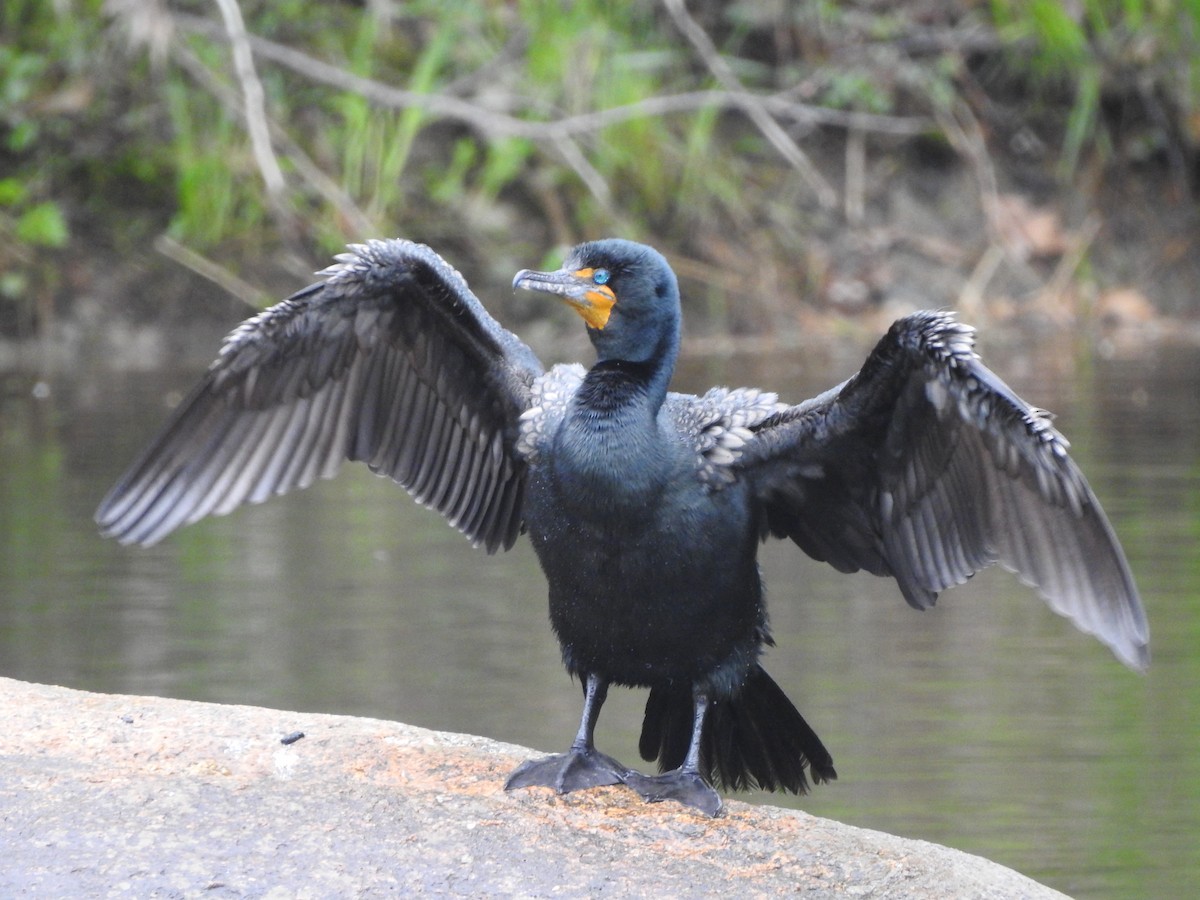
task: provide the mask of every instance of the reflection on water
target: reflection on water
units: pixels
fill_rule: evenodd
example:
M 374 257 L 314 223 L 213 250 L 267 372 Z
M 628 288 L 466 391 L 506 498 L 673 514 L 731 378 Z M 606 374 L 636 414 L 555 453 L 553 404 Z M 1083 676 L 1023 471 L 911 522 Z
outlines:
M 1200 678 L 1197 533 L 1200 529 L 1200 351 L 1165 348 L 1134 360 L 1076 363 L 1050 347 L 989 350 L 987 359 L 1032 401 L 1060 413 L 1059 423 L 1120 533 L 1150 611 L 1155 662 L 1146 678 L 1126 672 L 1101 646 L 1051 614 L 1007 573 L 989 572 L 944 596 L 937 610 L 919 614 L 908 609 L 889 580 L 839 575 L 780 543 L 763 552 L 778 645 L 765 661 L 832 750 L 842 779 L 795 803 L 811 812 L 985 854 L 1077 896 L 1182 896 L 1200 877 L 1200 716 L 1195 701 Z M 553 751 L 564 747 L 576 728 L 581 694 L 567 681 L 546 623 L 544 585 L 528 545 L 490 559 L 391 484 L 357 468 L 305 492 L 185 530 L 154 549 L 123 548 L 97 538 L 89 519 L 98 499 L 160 423 L 170 397 L 196 378 L 194 372 L 51 379 L 48 398 L 29 375 L 0 380 L 0 675 L 94 690 L 161 695 L 393 718 L 437 729 L 468 731 Z M 797 353 L 747 359 L 685 360 L 676 387 L 695 390 L 717 382 L 767 385 L 796 401 L 847 375 L 862 355 L 817 361 Z M 600 725 L 601 747 L 633 764 L 642 693 L 615 690 Z

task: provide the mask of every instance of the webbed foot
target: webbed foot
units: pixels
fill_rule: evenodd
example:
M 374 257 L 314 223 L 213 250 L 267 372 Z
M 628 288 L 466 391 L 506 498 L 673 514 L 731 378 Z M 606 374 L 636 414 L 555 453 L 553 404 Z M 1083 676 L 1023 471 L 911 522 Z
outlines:
M 624 782 L 650 803 L 671 800 L 693 808 L 711 817 L 719 815 L 722 809 L 722 802 L 719 795 L 697 772 L 679 769 L 656 776 L 649 776 L 630 771 L 625 775 Z
M 568 752 L 525 762 L 512 773 L 504 787 L 505 791 L 533 786 L 544 786 L 552 788 L 560 794 L 587 788 L 623 783 L 628 770 L 616 760 L 592 748 L 583 749 L 572 747 Z

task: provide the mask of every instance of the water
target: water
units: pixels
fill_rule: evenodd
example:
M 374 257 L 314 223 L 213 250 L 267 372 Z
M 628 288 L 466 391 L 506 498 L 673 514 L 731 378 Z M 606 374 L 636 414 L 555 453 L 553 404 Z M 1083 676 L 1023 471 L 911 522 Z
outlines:
M 1007 573 L 991 571 L 944 595 L 936 611 L 908 610 L 891 581 L 835 573 L 786 544 L 769 544 L 763 555 L 777 642 L 765 663 L 830 747 L 842 778 L 793 803 L 815 814 L 978 852 L 1079 897 L 1183 896 L 1200 880 L 1200 652 L 1200 548 L 1200 350 L 1168 347 L 1091 363 L 1052 340 L 985 344 L 986 359 L 1032 402 L 1060 412 L 1059 423 L 1121 535 L 1150 613 L 1154 662 L 1147 677 L 1127 672 L 1100 645 L 1057 618 Z M 545 617 L 545 588 L 528 545 L 488 558 L 390 483 L 354 468 L 308 491 L 186 529 L 154 549 L 125 548 L 98 538 L 89 518 L 99 498 L 160 423 L 170 402 L 199 375 L 194 371 L 37 377 L 18 373 L 0 379 L 0 675 L 99 691 L 158 695 L 382 717 L 438 729 L 474 732 L 551 751 L 564 748 L 576 729 L 581 693 L 564 675 Z M 692 390 L 717 382 L 767 385 L 796 401 L 847 375 L 863 357 L 857 348 L 831 357 L 796 353 L 685 361 L 676 387 Z M 598 730 L 601 748 L 634 764 L 642 693 L 616 690 Z

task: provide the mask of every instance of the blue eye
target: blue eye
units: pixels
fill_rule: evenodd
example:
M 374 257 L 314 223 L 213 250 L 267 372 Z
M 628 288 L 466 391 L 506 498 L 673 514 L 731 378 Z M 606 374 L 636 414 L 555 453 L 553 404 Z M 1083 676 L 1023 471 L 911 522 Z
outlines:
M 593 282 L 598 285 L 605 285 L 610 279 L 610 274 L 609 270 L 602 268 L 595 270 L 592 277 Z

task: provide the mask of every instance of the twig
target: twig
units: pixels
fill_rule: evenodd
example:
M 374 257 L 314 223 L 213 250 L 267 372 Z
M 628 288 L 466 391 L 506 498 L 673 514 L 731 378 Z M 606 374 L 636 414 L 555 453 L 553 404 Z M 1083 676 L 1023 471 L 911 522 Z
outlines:
M 362 210 L 342 187 L 318 166 L 284 129 L 267 116 L 266 120 L 273 141 L 278 145 L 301 179 L 351 224 L 353 231 L 360 234 L 376 234 L 379 229 L 377 224 Z M 217 78 L 190 48 L 182 42 L 174 42 L 172 56 L 188 74 L 226 106 L 236 111 L 238 115 L 244 115 L 241 98 Z
M 983 302 L 984 292 L 1006 255 L 1004 248 L 997 242 L 991 241 L 988 245 L 974 267 L 972 272 L 959 291 L 958 308 L 966 318 L 979 322 L 984 314 L 985 308 Z
M 591 133 L 625 121 L 714 108 L 746 110 L 750 104 L 760 104 L 776 116 L 810 124 L 861 130 L 898 136 L 911 136 L 927 132 L 932 121 L 927 117 L 899 117 L 831 109 L 791 100 L 786 93 L 760 96 L 746 91 L 704 90 L 656 96 L 622 106 L 546 121 L 529 120 L 475 104 L 449 94 L 412 92 L 351 73 L 308 54 L 258 36 L 248 35 L 249 43 L 258 59 L 274 62 L 314 82 L 356 94 L 380 107 L 395 109 L 419 108 L 440 119 L 463 122 L 487 136 L 524 138 L 538 142 L 552 142 L 559 137 Z M 212 38 L 228 39 L 221 29 L 202 17 L 177 13 L 175 21 L 179 30 Z
M 215 0 L 221 13 L 230 45 L 236 74 L 244 97 L 244 112 L 255 158 L 269 194 L 280 202 L 286 187 L 285 179 L 273 150 L 266 121 L 263 89 L 256 72 L 243 19 L 236 0 Z
M 601 173 L 593 167 L 577 144 L 569 135 L 557 136 L 554 142 L 555 147 L 566 162 L 576 173 L 587 188 L 608 212 L 614 212 L 611 189 Z
M 1068 289 L 1079 267 L 1087 255 L 1101 227 L 1101 220 L 1096 214 L 1090 214 L 1084 221 L 1079 231 L 1074 237 L 1068 250 L 1061 257 L 1043 291 L 1044 295 L 1055 300 L 1066 297 Z
M 993 241 L 1003 245 L 1004 230 L 996 219 L 999 208 L 999 192 L 996 174 L 986 147 L 986 142 L 977 120 L 964 103 L 956 102 L 950 110 L 943 110 L 935 105 L 935 116 L 940 128 L 951 144 L 968 163 L 975 177 L 981 199 L 981 204 Z
M 846 148 L 844 205 L 846 220 L 851 226 L 861 225 L 865 212 L 865 182 L 866 156 L 865 135 L 861 130 L 852 129 L 847 133 Z
M 262 292 L 218 264 L 186 247 L 166 234 L 161 234 L 154 241 L 155 250 L 179 264 L 219 286 L 248 305 L 259 310 L 265 305 L 266 298 Z
M 173 35 L 174 21 L 171 12 L 165 7 L 165 0 L 104 0 L 103 13 L 125 31 L 125 39 L 131 48 L 145 47 L 154 70 L 158 73 L 166 60 Z
M 782 156 L 796 169 L 807 182 L 824 208 L 832 209 L 837 203 L 836 193 L 806 155 L 758 100 L 749 94 L 704 30 L 687 11 L 683 0 L 663 0 L 665 6 L 679 28 L 696 49 L 711 73 L 726 89 L 745 98 L 743 108 L 748 116 Z
M 1001 249 L 1005 258 L 1015 271 L 1022 273 L 1035 284 L 1043 286 L 1041 276 L 1032 268 L 1011 239 L 1012 229 L 1007 219 L 1011 217 L 1000 197 L 999 184 L 982 128 L 966 103 L 957 100 L 951 111 L 937 111 L 937 122 L 952 145 L 968 163 L 977 182 L 981 205 L 988 231 L 990 244 Z

